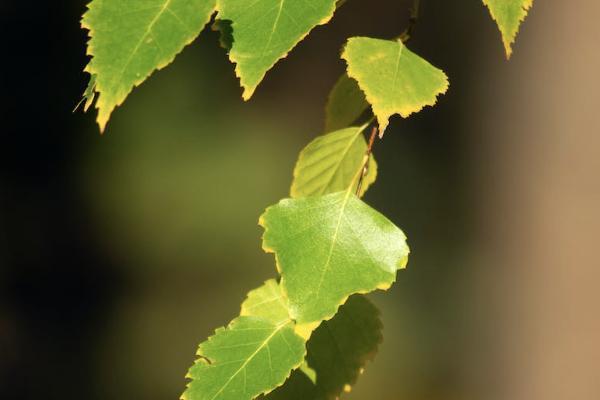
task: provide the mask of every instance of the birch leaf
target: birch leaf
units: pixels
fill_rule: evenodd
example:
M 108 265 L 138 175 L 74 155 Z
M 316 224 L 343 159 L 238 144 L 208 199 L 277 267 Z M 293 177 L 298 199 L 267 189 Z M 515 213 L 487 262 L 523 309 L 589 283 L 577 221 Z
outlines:
M 344 73 L 339 78 L 329 94 L 326 106 L 325 115 L 325 131 L 330 132 L 350 126 L 357 121 L 369 106 L 363 93 L 358 86 L 357 82 Z
M 361 127 L 353 127 L 336 131 L 316 138 L 303 149 L 300 154 L 294 170 L 294 178 L 291 188 L 291 197 L 302 197 L 327 194 L 350 189 L 354 191 L 358 182 L 357 177 L 364 165 L 367 146 L 363 133 L 366 126 Z M 375 181 L 377 173 L 377 165 L 372 155 L 369 159 L 367 173 L 364 177 L 360 195 L 364 194 L 370 185 Z
M 520 25 L 526 17 L 529 10 L 533 4 L 533 0 L 483 0 L 483 2 L 488 8 L 492 17 L 496 22 L 501 33 L 507 59 L 511 57 L 512 51 L 512 45 L 515 41 Z
M 354 37 L 349 39 L 341 57 L 347 61 L 347 72 L 350 77 L 355 79 L 371 105 L 379 124 L 380 134 L 384 132 L 390 117 L 395 114 L 399 114 L 406 119 L 410 114 L 420 111 L 423 107 L 435 105 L 437 96 L 446 92 L 448 87 L 448 80 L 444 72 L 433 66 L 425 60 L 409 50 L 401 41 L 382 40 L 363 37 Z
M 197 37 L 214 12 L 216 0 L 95 0 L 90 3 L 82 21 L 82 27 L 88 30 L 90 38 L 87 51 L 92 58 L 85 70 L 95 79 L 95 90 L 98 95 L 96 106 L 98 113 L 97 120 L 101 131 L 103 131 L 114 109 L 122 104 L 133 88 L 139 85 L 155 70 L 161 69 L 171 63 L 177 54 Z
M 266 400 L 290 400 L 294 399 L 305 400 L 331 400 L 338 399 L 341 393 L 349 390 L 356 382 L 368 361 L 372 360 L 382 340 L 382 326 L 379 316 L 379 311 L 365 296 L 351 296 L 331 320 L 323 322 L 313 334 L 307 345 L 307 354 L 306 359 L 309 366 L 314 372 L 317 379 L 313 381 L 302 376 L 299 370 L 295 371 L 285 384 L 263 398 Z
M 273 67 L 279 59 L 284 58 L 290 50 L 298 44 L 315 26 L 327 23 L 334 14 L 336 0 L 219 0 L 218 6 L 219 10 L 218 19 L 231 21 L 232 34 L 233 40 L 229 54 L 230 60 L 236 64 L 236 73 L 244 90 L 242 98 L 248 100 L 264 77 L 267 71 Z
M 354 196 L 350 190 L 322 196 L 283 200 L 266 210 L 259 222 L 265 229 L 263 237 L 263 250 L 275 253 L 278 268 L 282 277 L 281 285 L 289 301 L 290 317 L 300 324 L 314 323 L 331 318 L 351 294 L 365 293 L 378 289 L 387 289 L 395 280 L 397 269 L 406 267 L 409 252 L 404 233 L 385 217 Z
M 218 329 L 213 336 L 199 346 L 198 353 L 200 357 L 190 369 L 187 377 L 192 379 L 181 398 L 185 400 L 250 400 L 261 394 L 267 393 L 284 383 L 292 370 L 300 366 L 305 356 L 305 340 L 295 334 L 292 321 L 276 324 L 263 318 L 241 316 L 232 321 L 228 327 Z
M 287 300 L 282 293 L 280 285 L 273 279 L 265 281 L 264 285 L 249 292 L 246 300 L 242 303 L 240 316 L 252 316 L 261 317 L 270 321 L 276 324 L 280 324 L 290 319 L 288 311 L 288 307 Z

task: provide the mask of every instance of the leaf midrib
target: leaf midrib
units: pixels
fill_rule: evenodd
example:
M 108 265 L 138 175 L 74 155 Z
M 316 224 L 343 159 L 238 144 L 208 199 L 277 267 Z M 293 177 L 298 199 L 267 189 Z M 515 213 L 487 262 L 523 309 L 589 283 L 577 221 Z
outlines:
M 245 368 L 252 359 L 266 346 L 268 346 L 269 341 L 290 322 L 286 322 L 275 327 L 276 328 L 262 343 L 244 362 L 238 369 L 223 385 L 215 394 L 210 400 L 215 400 L 239 373 L 243 370 L 245 370 Z

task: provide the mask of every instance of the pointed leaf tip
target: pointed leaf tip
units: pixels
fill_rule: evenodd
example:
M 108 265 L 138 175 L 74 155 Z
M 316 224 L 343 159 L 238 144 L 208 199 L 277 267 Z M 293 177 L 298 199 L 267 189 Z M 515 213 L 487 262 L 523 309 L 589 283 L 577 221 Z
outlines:
M 290 51 L 315 27 L 328 22 L 334 13 L 336 0 L 259 0 L 219 0 L 218 5 L 219 10 L 218 19 L 231 21 L 232 34 L 233 38 L 229 55 L 230 60 L 237 65 L 235 70 L 243 90 L 242 98 L 247 101 L 253 94 L 255 90 L 266 74 L 280 59 L 285 58 Z
M 349 39 L 342 54 L 342 58 L 347 61 L 347 72 L 350 77 L 355 79 L 371 105 L 374 113 L 378 120 L 380 135 L 383 135 L 392 115 L 398 114 L 405 118 L 427 106 L 432 106 L 436 103 L 438 95 L 446 93 L 449 85 L 448 79 L 444 72 L 409 50 L 401 41 L 382 40 L 364 37 L 354 37 Z
M 130 0 L 126 2 L 119 0 L 92 0 L 82 19 L 82 27 L 88 30 L 90 39 L 88 43 L 87 52 L 92 58 L 85 70 L 95 77 L 96 107 L 98 111 L 97 121 L 101 131 L 104 131 L 114 109 L 123 103 L 130 92 L 152 74 L 155 70 L 159 70 L 171 63 L 177 54 L 197 37 L 214 12 L 216 0 Z
M 512 52 L 512 46 L 515 41 L 521 24 L 524 20 L 533 4 L 533 0 L 483 0 L 483 3 L 487 6 L 492 17 L 496 23 L 501 33 L 507 59 L 510 59 Z

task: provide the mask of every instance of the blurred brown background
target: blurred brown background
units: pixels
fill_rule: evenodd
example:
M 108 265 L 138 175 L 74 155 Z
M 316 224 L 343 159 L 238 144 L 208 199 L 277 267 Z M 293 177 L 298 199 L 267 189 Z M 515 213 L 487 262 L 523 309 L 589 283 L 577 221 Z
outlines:
M 276 274 L 272 257 L 261 252 L 257 219 L 265 207 L 287 195 L 297 152 L 322 130 L 325 97 L 344 66 L 338 54 L 347 36 L 394 37 L 405 28 L 410 1 L 348 1 L 327 26 L 320 27 L 271 71 L 250 102 L 243 104 L 231 64 L 209 28 L 168 67 L 143 84 L 115 113 L 104 136 L 99 136 L 93 115 L 70 114 L 87 82 L 84 74 L 86 34 L 77 26 L 86 2 L 0 2 L 0 25 L 3 41 L 0 86 L 0 399 L 176 399 L 184 388 L 183 376 L 193 360 L 197 344 L 236 315 L 246 292 Z M 406 231 L 413 255 L 391 291 L 370 296 L 381 309 L 385 340 L 348 399 L 432 400 L 509 399 L 600 399 L 600 266 L 595 245 L 600 233 L 600 125 L 596 114 L 600 103 L 600 28 L 596 25 L 600 7 L 594 0 L 537 1 L 519 34 L 512 61 L 505 61 L 499 33 L 480 0 L 458 2 L 423 0 L 421 16 L 409 47 L 448 73 L 452 87 L 436 106 L 406 120 L 395 118 L 383 141 L 375 145 L 381 175 L 365 199 Z

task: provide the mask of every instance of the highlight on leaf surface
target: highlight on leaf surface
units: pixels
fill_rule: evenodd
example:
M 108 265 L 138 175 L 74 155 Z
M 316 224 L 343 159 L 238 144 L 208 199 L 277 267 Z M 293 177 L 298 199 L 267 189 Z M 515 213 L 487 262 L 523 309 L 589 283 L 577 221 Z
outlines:
M 309 143 L 301 152 L 294 170 L 294 177 L 291 189 L 291 197 L 296 198 L 317 195 L 322 195 L 349 189 L 355 191 L 358 182 L 355 178 L 364 166 L 367 144 L 363 134 L 366 125 L 359 127 L 352 127 L 340 130 L 318 137 Z M 372 154 L 369 158 L 367 170 L 361 187 L 360 196 L 364 194 L 370 185 L 375 181 L 377 173 L 377 165 Z
M 287 300 L 282 292 L 280 285 L 273 279 L 267 281 L 260 287 L 249 292 L 246 299 L 242 304 L 240 316 L 252 316 L 261 317 L 270 321 L 276 324 L 282 323 L 290 319 L 288 309 Z
M 305 356 L 305 340 L 294 333 L 292 321 L 276 324 L 263 318 L 241 316 L 232 321 L 227 327 L 218 329 L 213 336 L 199 346 L 198 353 L 200 357 L 190 369 L 187 376 L 191 380 L 182 396 L 184 400 L 250 400 L 261 394 L 269 392 L 284 383 L 291 371 L 301 365 Z
M 512 45 L 515 41 L 520 25 L 526 17 L 529 10 L 533 4 L 533 0 L 483 0 L 483 2 L 488 8 L 492 17 L 496 22 L 501 33 L 507 59 L 511 57 L 512 51 Z
M 96 107 L 98 111 L 97 121 L 102 132 L 114 109 L 121 105 L 134 87 L 139 85 L 155 70 L 161 69 L 171 63 L 177 54 L 197 37 L 214 12 L 216 0 L 92 0 L 82 20 L 82 27 L 88 30 L 90 38 L 88 45 L 87 52 L 92 58 L 85 69 L 95 81 L 94 89 L 97 94 Z
M 386 289 L 395 281 L 397 269 L 404 268 L 407 262 L 409 251 L 404 233 L 384 216 L 371 208 L 348 190 L 323 196 L 294 199 L 285 199 L 267 209 L 258 222 L 264 227 L 263 246 L 264 251 L 275 253 L 278 269 L 282 278 L 281 285 L 289 301 L 290 316 L 300 325 L 330 319 L 351 294 L 366 293 L 378 289 Z
M 367 362 L 373 359 L 382 340 L 382 326 L 379 316 L 379 310 L 365 297 L 360 295 L 350 296 L 346 303 L 340 307 L 338 313 L 330 320 L 323 322 L 313 334 L 307 345 L 307 354 L 306 359 L 309 367 L 314 371 L 316 378 L 314 382 L 303 376 L 299 370 L 295 371 L 285 384 L 264 397 L 265 400 L 291 400 L 295 399 L 308 400 L 328 400 L 338 399 L 341 393 L 355 384 Z
M 357 82 L 344 73 L 339 78 L 332 89 L 328 97 L 325 113 L 325 131 L 330 132 L 350 126 L 357 121 L 369 106 L 369 104 L 366 100 L 364 94 L 358 86 Z
M 446 92 L 448 88 L 448 79 L 444 72 L 409 50 L 400 40 L 385 40 L 362 37 L 349 38 L 341 57 L 347 61 L 347 72 L 350 77 L 355 79 L 371 105 L 379 124 L 380 136 L 384 133 L 390 117 L 395 114 L 399 114 L 406 119 L 410 114 L 420 111 L 423 107 L 435 105 L 437 96 Z
M 244 90 L 242 97 L 245 101 L 250 98 L 268 70 L 272 68 L 278 60 L 282 58 L 316 26 L 327 23 L 334 14 L 336 0 L 218 0 L 218 19 L 231 21 L 232 34 L 233 40 L 229 54 L 230 60 L 236 64 L 236 73 Z

